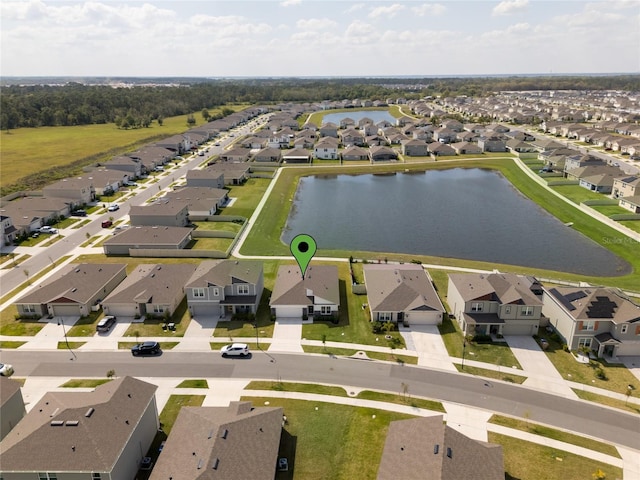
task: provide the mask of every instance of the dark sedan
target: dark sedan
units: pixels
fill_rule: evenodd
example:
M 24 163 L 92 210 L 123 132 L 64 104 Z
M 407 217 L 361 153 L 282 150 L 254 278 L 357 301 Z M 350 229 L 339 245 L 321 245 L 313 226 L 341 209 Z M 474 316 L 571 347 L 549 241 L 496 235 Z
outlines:
M 157 355 L 160 351 L 160 346 L 158 342 L 152 341 L 149 341 L 138 344 L 131 348 L 131 352 L 133 356 L 146 355 Z

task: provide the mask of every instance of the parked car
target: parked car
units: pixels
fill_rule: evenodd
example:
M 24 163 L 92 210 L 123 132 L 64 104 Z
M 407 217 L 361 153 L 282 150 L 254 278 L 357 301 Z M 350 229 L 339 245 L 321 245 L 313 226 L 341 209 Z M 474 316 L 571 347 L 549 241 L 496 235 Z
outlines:
M 144 471 L 151 470 L 151 469 L 153 465 L 153 462 L 151 457 L 143 457 L 140 463 L 140 470 L 146 470 Z
M 154 171 L 158 172 L 162 172 L 164 171 L 164 167 L 162 166 L 156 166 L 154 169 Z
M 136 356 L 143 355 L 154 355 L 160 353 L 160 346 L 158 342 L 152 341 L 148 341 L 146 342 L 140 343 L 131 348 L 132 355 Z
M 110 220 L 106 220 L 101 223 L 102 228 L 108 228 L 112 226 L 113 224 L 114 223 Z
M 96 331 L 99 332 L 108 332 L 111 328 L 116 322 L 116 317 L 114 316 L 105 316 L 104 318 L 100 320 L 96 326 Z
M 288 459 L 284 457 L 280 457 L 278 460 L 278 471 L 288 471 L 289 467 L 288 466 Z
M 56 234 L 58 233 L 58 230 L 52 227 L 48 226 L 44 226 L 39 228 L 39 233 Z
M 224 346 L 221 350 L 221 354 L 223 357 L 230 356 L 245 356 L 249 355 L 249 348 L 247 344 L 243 343 L 234 343 L 229 345 Z
M 111 204 L 107 209 L 107 211 L 112 212 L 119 210 L 119 205 L 117 204 Z
M 80 210 L 75 210 L 71 212 L 71 215 L 74 216 L 86 217 L 87 216 L 87 212 L 85 210 L 79 209 Z
M 130 187 L 136 187 L 139 185 L 135 182 L 129 181 L 124 182 L 124 185 Z
M 32 233 L 31 237 L 33 238 L 37 238 L 41 235 L 40 234 L 39 232 L 36 232 Z
M 6 364 L 0 363 L 0 374 L 1 376 L 10 377 L 14 372 L 13 366 L 9 364 Z

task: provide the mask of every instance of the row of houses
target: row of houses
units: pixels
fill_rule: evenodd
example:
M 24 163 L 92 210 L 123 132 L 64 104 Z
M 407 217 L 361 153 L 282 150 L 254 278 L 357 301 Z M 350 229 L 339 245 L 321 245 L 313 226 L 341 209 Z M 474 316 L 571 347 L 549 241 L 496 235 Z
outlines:
M 286 413 L 282 407 L 254 406 L 249 401 L 233 401 L 226 407 L 182 407 L 159 454 L 150 451 L 155 439 L 162 434 L 158 414 L 155 385 L 129 376 L 107 382 L 88 392 L 48 392 L 27 413 L 19 382 L 0 376 L 0 415 L 6 428 L 0 438 L 0 449 L 3 453 L 0 474 L 6 480 L 34 479 L 34 472 L 40 472 L 38 478 L 74 478 L 80 480 L 135 479 L 147 453 L 157 459 L 148 478 L 152 480 L 178 479 L 191 480 L 210 478 L 269 480 L 276 478 L 281 443 L 288 438 Z M 444 423 L 441 415 L 390 422 L 377 475 L 378 480 L 422 478 L 426 470 L 433 479 L 473 478 L 478 465 L 482 463 L 483 479 L 496 480 L 504 478 L 504 460 L 501 446 L 471 439 Z
M 441 324 L 445 314 L 450 314 L 459 324 L 465 335 L 536 335 L 540 328 L 550 327 L 557 331 L 572 350 L 587 346 L 600 356 L 640 355 L 640 307 L 616 289 L 593 287 L 557 287 L 546 290 L 534 277 L 503 273 L 481 274 L 450 274 L 447 299 L 451 312 L 446 312 L 429 276 L 420 265 L 366 264 L 363 269 L 368 311 L 372 322 L 391 322 L 407 326 Z M 68 266 L 53 279 L 37 287 L 15 302 L 19 314 L 24 317 L 83 316 L 100 306 L 106 314 L 122 317 L 169 317 L 185 298 L 191 315 L 227 318 L 235 314 L 256 313 L 264 290 L 263 266 L 261 262 L 224 260 L 195 264 L 140 265 L 127 276 L 125 264 L 76 264 Z M 298 266 L 282 264 L 278 270 L 269 301 L 272 315 L 277 318 L 336 319 L 340 311 L 340 280 L 337 267 L 330 265 L 311 265 L 303 278 Z

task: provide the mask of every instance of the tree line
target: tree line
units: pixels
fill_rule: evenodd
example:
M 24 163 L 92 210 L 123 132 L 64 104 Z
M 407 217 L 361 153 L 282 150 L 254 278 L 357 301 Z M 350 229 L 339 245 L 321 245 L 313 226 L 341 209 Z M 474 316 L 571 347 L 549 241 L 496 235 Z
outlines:
M 235 103 L 268 104 L 287 102 L 311 102 L 353 99 L 419 98 L 426 95 L 452 96 L 456 95 L 485 96 L 501 90 L 614 90 L 640 91 L 640 75 L 618 75 L 614 76 L 543 77 L 465 77 L 443 78 L 349 78 L 308 79 L 300 78 L 224 80 L 191 80 L 187 83 L 164 86 L 136 86 L 115 88 L 111 86 L 70 82 L 63 85 L 8 85 L 0 87 L 0 129 L 7 130 L 23 127 L 62 126 L 114 123 L 121 128 L 143 128 L 155 120 L 161 123 L 163 118 L 188 114 Z

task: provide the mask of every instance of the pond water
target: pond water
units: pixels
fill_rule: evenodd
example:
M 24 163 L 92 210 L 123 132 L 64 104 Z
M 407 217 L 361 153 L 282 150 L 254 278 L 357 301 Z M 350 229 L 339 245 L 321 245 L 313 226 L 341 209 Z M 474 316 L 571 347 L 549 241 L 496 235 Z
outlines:
M 386 110 L 355 110 L 346 112 L 326 114 L 323 117 L 322 123 L 332 123 L 339 125 L 341 120 L 345 118 L 352 118 L 356 123 L 363 118 L 368 118 L 372 120 L 374 124 L 384 120 L 388 121 L 394 125 L 395 125 L 396 119 Z
M 430 255 L 517 265 L 590 275 L 611 276 L 629 273 L 631 269 L 627 262 L 561 222 L 521 194 L 499 173 L 486 169 L 457 169 L 421 172 L 415 174 L 314 176 L 301 178 L 282 238 L 287 245 L 296 234 L 305 233 L 314 236 L 319 249 L 354 250 Z

